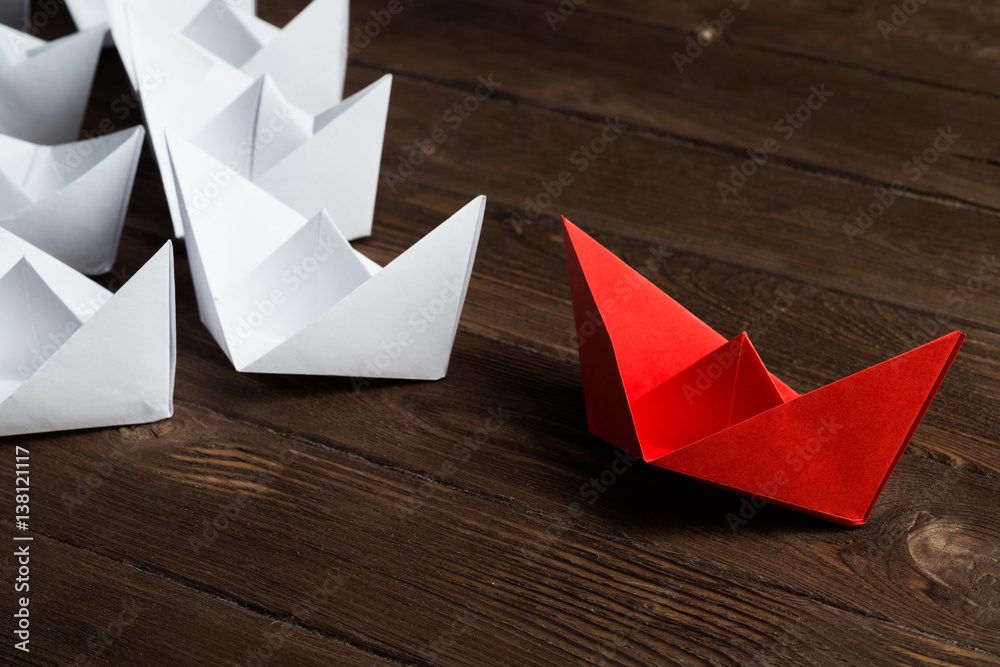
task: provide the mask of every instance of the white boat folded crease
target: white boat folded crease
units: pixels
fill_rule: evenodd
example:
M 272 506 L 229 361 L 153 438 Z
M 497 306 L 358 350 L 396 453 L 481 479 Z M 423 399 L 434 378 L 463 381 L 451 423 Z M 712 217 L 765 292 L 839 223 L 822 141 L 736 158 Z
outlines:
M 173 252 L 168 241 L 118 292 L 114 294 L 11 233 L 0 229 L 0 432 L 0 436 L 152 422 L 172 416 L 176 353 Z
M 382 269 L 353 249 L 326 210 L 306 218 L 183 138 L 168 132 L 167 141 L 186 234 L 186 245 L 202 320 L 238 371 L 432 380 L 445 376 L 468 286 L 484 215 L 485 197 L 476 198 Z
M 256 17 L 252 11 L 233 11 L 228 0 L 106 0 L 110 28 L 134 89 L 144 96 L 143 75 L 149 72 L 136 57 L 144 45 L 144 36 L 135 34 L 135 16 L 144 16 L 172 32 L 176 32 L 253 79 L 270 74 L 293 102 L 313 116 L 341 101 L 346 70 L 349 17 L 349 0 L 314 0 L 282 29 Z M 250 10 L 245 0 L 236 6 Z
M 163 0 L 128 0 L 130 4 L 140 6 L 179 30 L 192 21 L 195 16 L 202 10 L 206 0 L 171 0 L 167 3 Z M 84 30 L 110 22 L 109 3 L 113 13 L 121 11 L 122 3 L 110 0 L 64 0 L 78 30 Z M 231 12 L 235 13 L 256 14 L 256 0 L 211 0 L 211 7 L 223 17 Z M 115 44 L 110 33 L 105 40 L 105 46 L 109 47 Z
M 36 143 L 49 144 L 69 142 L 78 138 L 107 27 L 101 26 L 48 42 L 0 24 L 0 133 Z
M 84 274 L 97 275 L 110 271 L 114 262 L 135 177 L 145 130 L 140 126 L 91 139 L 54 146 L 40 145 L 0 135 L 0 227 L 4 228 Z
M 307 217 L 325 207 L 349 240 L 370 235 L 391 86 L 391 75 L 387 75 L 346 100 L 341 101 L 344 63 L 323 50 L 300 63 L 308 45 L 315 41 L 337 42 L 342 0 L 314 0 L 271 44 L 286 56 L 265 59 L 261 67 L 249 68 L 245 62 L 241 68 L 130 4 L 125 7 L 132 45 L 130 54 L 135 72 L 153 72 L 151 85 L 140 86 L 143 108 L 177 236 L 185 234 L 163 132 L 168 130 L 186 139 Z M 293 28 L 308 31 L 299 42 L 286 40 Z M 318 62 L 329 70 L 309 75 Z

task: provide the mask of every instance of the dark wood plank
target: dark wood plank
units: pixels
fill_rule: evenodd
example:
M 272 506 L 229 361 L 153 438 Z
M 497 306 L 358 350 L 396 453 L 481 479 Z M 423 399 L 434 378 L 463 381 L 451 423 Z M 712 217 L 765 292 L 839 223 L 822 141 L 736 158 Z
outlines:
M 480 337 L 460 336 L 447 383 L 380 383 L 356 392 L 349 379 L 258 376 L 231 373 L 224 357 L 201 327 L 191 327 L 180 333 L 182 355 L 178 375 L 178 397 L 236 419 L 400 470 L 416 471 L 409 497 L 438 472 L 449 443 L 463 442 L 498 407 L 515 416 L 480 452 L 445 480 L 445 487 L 432 483 L 434 498 L 441 489 L 456 486 L 469 494 L 512 504 L 532 516 L 559 517 L 582 484 L 610 465 L 614 449 L 583 434 L 585 421 L 578 369 L 571 356 L 525 354 L 524 345 L 513 346 Z M 872 557 L 876 563 L 850 575 L 842 562 L 843 550 L 867 552 L 870 541 L 895 549 L 902 538 L 895 527 L 939 506 L 941 493 L 961 494 L 968 506 L 958 513 L 985 511 L 1000 490 L 995 477 L 978 473 L 975 465 L 957 468 L 907 455 L 863 532 L 846 531 L 776 509 L 771 519 L 757 519 L 754 530 L 742 531 L 736 544 L 725 515 L 740 512 L 740 500 L 648 466 L 630 473 L 636 494 L 613 505 L 601 505 L 579 522 L 581 529 L 654 554 L 711 554 L 712 562 L 724 563 L 730 577 L 763 582 L 842 608 L 890 619 L 911 615 L 916 604 L 932 606 L 910 623 L 934 636 L 950 636 L 958 628 L 977 628 L 970 641 L 991 647 L 993 631 L 976 623 L 969 610 L 954 609 L 946 616 L 935 602 L 900 597 L 899 590 L 883 590 L 873 597 L 870 588 L 883 582 L 881 550 Z M 803 548 L 821 555 L 820 564 L 797 573 L 774 572 L 774 559 L 795 563 Z M 628 525 L 658 507 L 686 509 L 642 524 L 640 539 Z M 918 432 L 918 443 L 940 457 L 934 446 L 955 447 L 955 437 L 940 430 L 940 440 L 922 439 L 926 426 Z M 181 318 L 195 319 L 189 281 L 180 279 Z M 901 483 L 907 472 L 920 471 L 910 483 Z M 818 310 L 836 306 L 820 299 Z M 183 258 L 179 263 L 179 275 L 186 275 Z M 225 397 L 241 395 L 239 405 Z M 372 414 L 395 417 L 372 420 Z
M 570 156 L 602 132 L 603 124 L 562 118 L 520 106 L 491 102 L 484 104 L 406 180 L 410 183 L 471 194 L 486 193 L 493 204 L 507 208 L 513 233 L 521 234 L 549 196 L 544 188 L 566 170 L 574 179 L 541 214 L 551 220 L 563 213 L 585 228 L 637 239 L 655 248 L 699 254 L 727 262 L 935 314 L 942 309 L 958 323 L 971 321 L 995 329 L 1000 323 L 1000 281 L 994 272 L 984 272 L 988 280 L 981 284 L 976 276 L 986 261 L 991 264 L 1000 244 L 1000 228 L 991 214 L 927 205 L 925 201 L 901 198 L 862 234 L 847 235 L 845 225 L 857 225 L 857 208 L 875 202 L 871 189 L 774 169 L 761 170 L 738 201 L 720 202 L 713 181 L 729 169 L 733 158 L 664 143 L 627 131 L 581 173 Z M 398 183 L 386 180 L 385 173 L 397 173 L 400 155 L 409 155 L 417 142 L 442 124 L 442 114 L 465 96 L 396 79 L 383 167 L 382 201 L 397 199 Z M 528 265 L 519 284 L 528 285 L 534 278 Z M 540 150 L 537 137 L 546 138 Z
M 338 586 L 346 582 L 320 572 L 301 572 L 304 596 L 293 623 L 292 612 L 281 618 L 266 615 L 147 571 L 146 564 L 114 561 L 95 552 L 93 545 L 86 542 L 76 547 L 36 534 L 31 542 L 18 542 L 14 546 L 30 545 L 29 653 L 17 650 L 9 640 L 0 643 L 0 658 L 5 664 L 70 665 L 259 665 L 264 663 L 306 665 L 386 665 L 387 661 L 304 627 L 320 605 L 334 603 Z M 18 565 L 14 557 L 5 555 L 0 566 L 5 590 L 12 587 Z M 37 459 L 54 455 L 56 448 L 35 451 Z M 106 537 L 113 543 L 122 541 L 123 536 L 111 533 Z M 310 582 L 317 585 L 313 592 L 304 589 Z M 2 531 L 10 544 L 9 525 Z M 139 539 L 149 540 L 148 533 Z
M 589 0 L 577 10 L 653 26 L 684 34 L 694 34 L 707 26 L 715 29 L 721 13 L 728 8 L 734 15 L 723 29 L 724 39 L 739 44 L 865 69 L 892 77 L 922 81 L 943 88 L 958 88 L 993 96 L 1000 94 L 1000 62 L 995 55 L 995 36 L 1000 25 L 1000 15 L 990 2 L 939 3 L 929 2 L 868 3 L 861 0 L 794 0 L 780 4 L 722 0 L 682 0 L 666 3 L 653 0 Z M 545 7 L 570 20 L 574 12 L 559 12 L 559 3 L 554 0 L 540 0 Z M 553 17 L 551 23 L 558 29 L 565 22 Z
M 444 486 L 404 519 L 395 508 L 408 497 L 413 477 L 324 448 L 248 427 L 196 409 L 182 408 L 172 421 L 138 428 L 20 439 L 35 451 L 33 472 L 48 482 L 36 497 L 38 531 L 59 540 L 184 581 L 194 581 L 216 595 L 250 607 L 265 606 L 281 619 L 314 588 L 323 569 L 337 566 L 345 578 L 335 604 L 320 606 L 304 625 L 305 629 L 342 638 L 388 656 L 429 661 L 440 646 L 439 664 L 522 664 L 527 652 L 535 664 L 558 664 L 590 657 L 619 632 L 627 641 L 618 658 L 634 665 L 667 659 L 741 663 L 783 655 L 799 661 L 854 660 L 863 654 L 881 662 L 910 663 L 917 659 L 967 664 L 992 657 L 966 645 L 991 643 L 973 621 L 949 629 L 948 638 L 910 629 L 909 622 L 925 620 L 921 614 L 906 613 L 907 625 L 898 618 L 857 614 L 817 599 L 742 580 L 711 559 L 670 551 L 654 553 L 570 527 L 555 534 L 552 547 L 526 559 L 520 551 L 553 525 L 551 517 L 539 517 Z M 953 515 L 978 519 L 976 530 L 962 534 L 986 538 L 996 530 L 996 517 L 970 510 L 959 501 L 950 511 L 938 504 L 933 523 L 903 537 L 927 548 Z M 646 496 L 647 508 L 625 522 L 637 544 L 652 538 L 648 531 L 674 524 L 669 505 Z M 92 494 L 71 505 L 60 495 L 77 487 L 76 473 L 115 461 Z M 638 507 L 623 496 L 657 487 L 626 478 L 601 504 Z M 931 551 L 915 556 L 917 565 L 939 577 L 951 574 L 955 562 L 934 560 Z M 886 597 L 906 596 L 912 606 L 928 593 L 916 581 L 911 588 L 878 591 Z M 683 493 L 696 513 L 704 512 L 705 488 L 692 484 Z M 971 567 L 984 553 L 966 548 Z M 904 555 L 893 551 L 886 560 L 895 567 Z M 815 533 L 845 532 L 824 526 Z M 148 537 L 170 534 L 168 541 Z M 934 601 L 948 602 L 943 592 Z
M 878 74 L 720 41 L 710 47 L 682 74 L 672 65 L 672 53 L 685 48 L 687 36 L 642 24 L 618 22 L 582 11 L 553 32 L 539 4 L 524 1 L 464 0 L 460 2 L 427 2 L 412 6 L 385 29 L 386 38 L 374 39 L 356 58 L 357 62 L 474 89 L 479 76 L 492 73 L 502 84 L 498 94 L 507 99 L 594 119 L 620 116 L 626 123 L 664 138 L 702 145 L 726 154 L 727 164 L 706 177 L 701 189 L 719 199 L 716 182 L 729 176 L 730 163 L 773 138 L 781 147 L 770 159 L 787 167 L 825 173 L 864 184 L 900 181 L 914 192 L 1000 210 L 996 187 L 999 177 L 994 161 L 998 136 L 993 121 L 1000 110 L 1000 100 L 905 80 L 888 81 Z M 933 144 L 939 128 L 952 127 L 961 137 L 915 182 L 911 182 L 903 165 Z M 797 130 L 777 123 L 806 103 L 813 87 L 824 85 L 833 95 L 819 110 L 801 112 L 810 119 Z M 355 25 L 368 21 L 379 3 L 369 0 L 351 5 Z M 763 187 L 756 181 L 744 189 Z

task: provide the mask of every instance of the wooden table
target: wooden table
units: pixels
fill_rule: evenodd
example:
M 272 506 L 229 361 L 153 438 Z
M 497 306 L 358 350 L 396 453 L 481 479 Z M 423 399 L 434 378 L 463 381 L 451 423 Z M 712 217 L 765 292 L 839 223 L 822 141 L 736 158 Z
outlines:
M 11 551 L 0 559 L 6 614 L 2 663 L 135 665 L 522 664 L 1000 664 L 1000 362 L 1000 278 L 988 269 L 1000 248 L 1000 12 L 995 3 L 713 0 L 439 0 L 354 0 L 351 11 L 353 45 L 347 87 L 350 94 L 389 71 L 395 75 L 383 160 L 384 173 L 399 174 L 401 160 L 419 164 L 380 184 L 373 235 L 356 246 L 386 263 L 478 193 L 490 197 L 479 252 L 448 375 L 439 382 L 378 381 L 357 391 L 350 379 L 238 374 L 199 322 L 183 243 L 177 247 L 178 365 L 175 418 L 151 425 L 5 439 L 3 473 L 12 515 L 14 446 L 31 451 L 31 654 L 15 653 L 10 631 L 16 563 Z M 768 506 L 734 532 L 725 517 L 741 509 L 740 497 L 637 463 L 578 512 L 569 509 L 615 460 L 616 448 L 588 434 L 559 215 L 564 214 L 727 337 L 747 329 L 769 368 L 800 392 L 815 389 L 958 327 L 969 337 L 866 526 L 845 528 Z M 142 159 L 115 273 L 98 279 L 114 290 L 170 237 L 169 218 L 155 163 L 147 152 Z M 119 101 L 129 88 L 116 55 L 104 54 L 85 127 L 126 127 L 142 120 Z M 259 0 L 260 16 L 282 26 L 307 2 Z M 64 9 L 42 31 L 47 38 L 73 29 Z M 608 119 L 622 128 L 596 153 Z M 486 101 L 474 98 L 482 77 L 496 89 Z M 881 196 L 885 211 L 867 223 L 857 209 L 876 211 Z M 563 170 L 574 180 L 556 193 Z

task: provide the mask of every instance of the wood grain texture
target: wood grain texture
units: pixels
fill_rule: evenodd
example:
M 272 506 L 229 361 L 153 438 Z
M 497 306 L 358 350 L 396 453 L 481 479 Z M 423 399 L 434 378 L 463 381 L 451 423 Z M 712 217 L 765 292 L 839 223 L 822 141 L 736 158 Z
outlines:
M 586 118 L 616 117 L 663 138 L 706 147 L 746 160 L 746 149 L 760 149 L 769 138 L 781 145 L 771 159 L 789 168 L 822 172 L 864 183 L 889 183 L 904 178 L 904 164 L 930 146 L 939 127 L 951 127 L 962 137 L 914 183 L 906 182 L 912 191 L 997 210 L 997 166 L 991 163 L 999 136 L 993 123 L 1000 100 L 884 76 L 837 64 L 791 57 L 720 40 L 705 48 L 682 73 L 673 64 L 673 53 L 685 50 L 689 35 L 639 23 L 620 24 L 593 13 L 579 12 L 553 30 L 538 3 L 521 0 L 463 0 L 420 4 L 385 30 L 392 38 L 375 40 L 358 55 L 358 61 L 442 82 L 475 82 L 480 75 L 494 74 L 503 84 L 497 94 L 512 100 Z M 824 86 L 833 96 L 815 111 L 803 110 L 800 123 L 783 120 L 806 103 L 814 87 Z M 360 21 L 377 2 L 355 3 L 353 15 Z M 409 57 L 428 41 L 436 45 L 417 59 Z M 725 171 L 706 183 L 712 190 Z
M 305 627 L 303 619 L 308 620 L 322 604 L 330 604 L 336 592 L 338 572 L 332 577 L 317 572 L 316 589 L 304 592 L 296 618 L 292 612 L 280 618 L 192 588 L 189 584 L 145 569 L 150 564 L 110 559 L 97 554 L 90 543 L 80 549 L 46 537 L 37 536 L 31 546 L 37 557 L 32 561 L 32 576 L 42 583 L 32 597 L 32 615 L 36 619 L 31 654 L 16 659 L 27 664 L 97 665 L 102 664 L 179 664 L 224 665 L 275 662 L 302 665 L 342 664 L 356 666 L 389 664 L 385 660 Z M 4 586 L 10 582 L 11 557 L 3 560 Z M 202 643 L 192 637 L 227 637 L 226 641 Z M 113 541 L 120 541 L 124 535 L 108 536 Z
M 869 3 L 858 0 L 794 0 L 779 4 L 756 2 L 751 6 L 740 0 L 658 2 L 654 0 L 589 0 L 580 10 L 691 35 L 705 28 L 704 22 L 717 20 L 725 9 L 735 12 L 745 4 L 747 8 L 722 31 L 728 41 L 779 53 L 855 67 L 891 77 L 924 82 L 945 88 L 963 90 L 994 97 L 998 94 L 997 75 L 1000 71 L 996 36 L 1000 21 L 1000 11 L 994 6 L 949 2 L 887 3 Z M 542 0 L 550 8 L 559 5 L 553 0 Z
M 554 0 L 403 1 L 399 13 L 353 56 L 346 88 L 353 93 L 385 72 L 395 74 L 373 236 L 355 244 L 376 261 L 388 262 L 477 193 L 490 197 L 479 252 L 448 376 L 434 383 L 237 374 L 199 321 L 183 243 L 177 244 L 178 363 L 175 418 L 157 424 L 5 439 L 0 446 L 8 462 L 16 445 L 32 451 L 32 653 L 26 657 L 0 642 L 0 661 L 33 664 L 446 665 L 521 664 L 1000 664 L 1000 361 L 1000 279 L 969 283 L 999 249 L 995 69 L 988 36 L 996 12 L 986 2 L 927 4 L 885 42 L 873 23 L 892 7 L 804 0 L 772 7 L 756 2 L 680 76 L 670 54 L 731 3 L 719 0 L 670 2 L 588 0 L 552 31 L 544 13 L 560 9 Z M 814 389 L 958 328 L 969 338 L 866 526 L 847 529 L 767 506 L 734 532 L 726 515 L 742 511 L 741 498 L 651 466 L 634 465 L 589 504 L 580 489 L 610 469 L 616 449 L 588 434 L 558 215 L 567 216 L 726 336 L 747 329 L 769 368 L 801 392 Z M 115 272 L 97 280 L 115 290 L 169 238 L 170 223 L 155 163 L 147 150 L 142 158 Z M 827 82 L 836 95 L 726 202 L 715 184 L 774 132 L 774 120 L 799 105 L 811 85 Z M 963 137 L 853 243 L 845 228 L 945 122 Z M 85 127 L 126 127 L 139 122 L 120 64 L 111 51 L 103 57 Z M 604 132 L 606 115 L 629 124 L 581 171 L 573 154 Z M 449 113 L 490 75 L 503 84 L 457 124 Z M 307 0 L 259 0 L 260 15 L 280 26 L 295 16 Z M 352 27 L 363 28 L 387 2 L 352 2 Z M 12 557 L 0 557 L 5 609 L 14 605 Z M 564 169 L 574 178 L 547 206 L 539 196 Z M 388 177 L 422 143 L 421 162 L 403 180 Z M 47 37 L 72 29 L 64 11 L 47 26 Z M 439 126 L 449 139 L 431 148 L 424 141 Z M 0 466 L 0 480 L 12 487 L 13 465 Z M 0 518 L 8 542 L 15 526 Z

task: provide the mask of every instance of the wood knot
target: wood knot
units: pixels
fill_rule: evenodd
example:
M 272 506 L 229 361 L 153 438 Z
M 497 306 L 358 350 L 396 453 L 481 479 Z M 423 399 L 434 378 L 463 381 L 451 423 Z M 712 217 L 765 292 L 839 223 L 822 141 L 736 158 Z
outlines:
M 154 423 L 131 426 L 127 426 L 119 427 L 118 432 L 124 440 L 133 441 L 137 441 L 154 439 L 165 436 L 177 428 L 169 419 Z
M 907 547 L 914 566 L 941 595 L 959 600 L 967 613 L 983 624 L 1000 626 L 1000 543 L 997 538 L 964 521 L 948 517 L 936 517 L 922 512 L 920 517 L 912 526 L 906 538 Z

